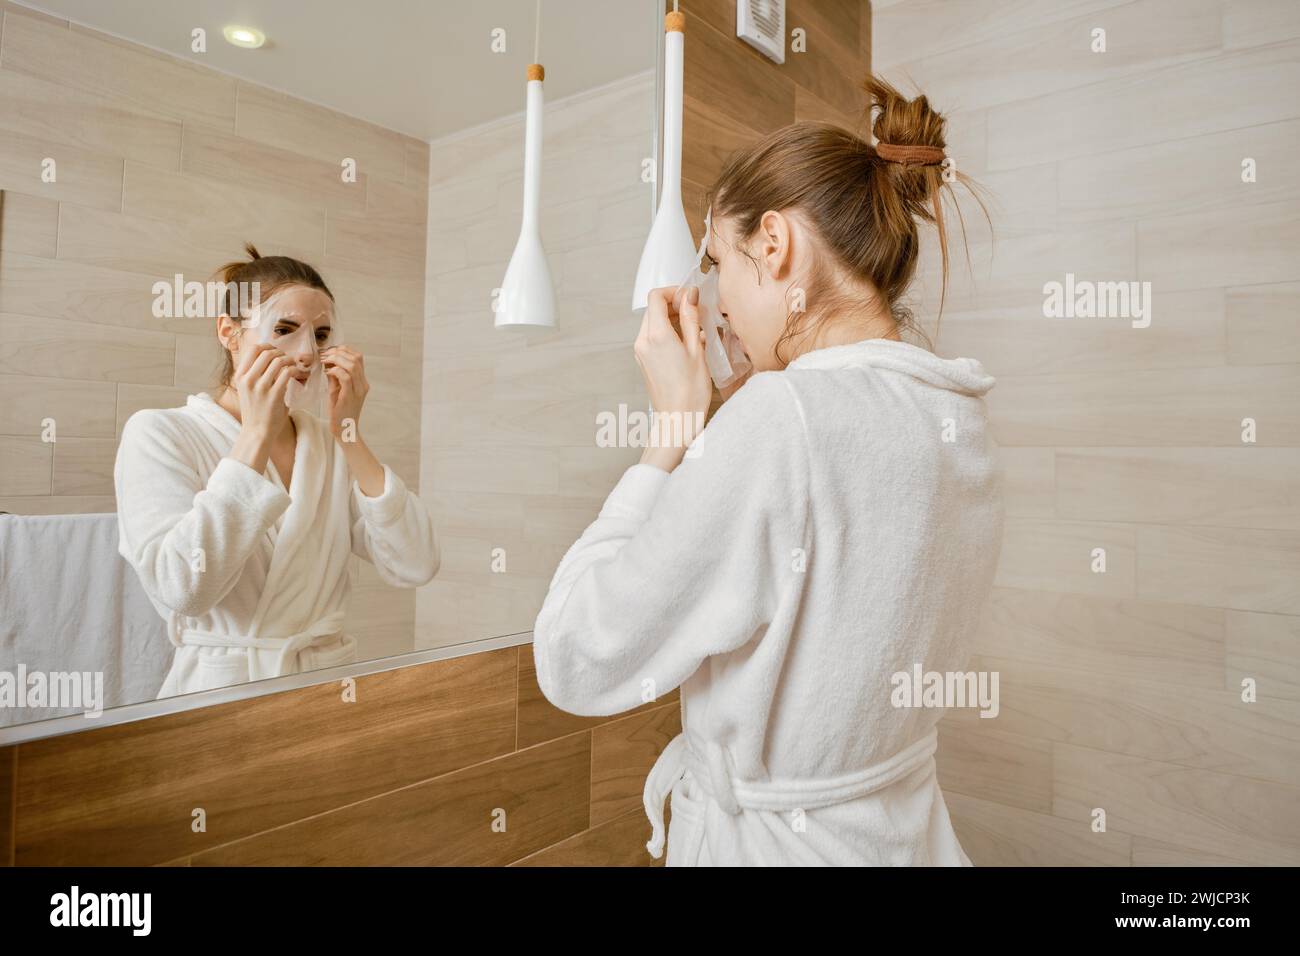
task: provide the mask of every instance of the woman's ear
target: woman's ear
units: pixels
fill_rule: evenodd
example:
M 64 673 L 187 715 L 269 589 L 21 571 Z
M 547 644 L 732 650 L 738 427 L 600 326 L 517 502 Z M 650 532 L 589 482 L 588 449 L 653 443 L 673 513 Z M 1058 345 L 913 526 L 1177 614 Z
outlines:
M 782 212 L 768 209 L 761 218 L 759 225 L 759 237 L 762 259 L 769 276 L 776 280 L 780 280 L 792 265 L 792 233 L 790 220 Z
M 242 326 L 228 314 L 222 313 L 218 318 L 217 334 L 222 346 L 233 353 L 238 350 L 238 346 L 243 330 Z

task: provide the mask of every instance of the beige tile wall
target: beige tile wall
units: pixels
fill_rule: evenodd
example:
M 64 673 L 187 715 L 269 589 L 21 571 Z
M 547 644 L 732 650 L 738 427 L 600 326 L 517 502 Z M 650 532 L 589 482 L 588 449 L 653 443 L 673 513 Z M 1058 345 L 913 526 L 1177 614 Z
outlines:
M 1008 517 L 1002 561 L 974 666 L 1001 672 L 1002 714 L 992 721 L 954 710 L 941 726 L 940 774 L 959 833 L 975 864 L 1300 864 L 1300 254 L 1300 98 L 1300 4 L 1264 0 L 1073 0 L 1063 3 L 905 1 L 875 11 L 874 65 L 889 78 L 916 84 L 951 115 L 949 153 L 996 193 L 994 241 L 970 201 L 961 205 L 971 231 L 972 277 L 958 245 L 938 350 L 978 357 L 999 380 L 988 402 L 1006 467 Z M 1136 330 L 1129 319 L 1044 319 L 1042 285 L 1071 271 L 1080 279 L 1152 282 L 1152 326 Z M 918 304 L 933 319 L 938 300 L 937 259 L 931 242 Z M 1242 444 L 1242 418 L 1258 422 L 1258 442 Z M 1093 808 L 1107 811 L 1108 833 L 1091 832 Z M 1093 29 L 1106 29 L 1107 53 L 1090 52 Z M 1091 572 L 1090 552 L 1107 550 L 1107 572 Z M 1257 682 L 1258 702 L 1241 701 L 1241 680 Z M 1257 161 L 1258 182 L 1242 183 L 1241 162 Z
M 16 513 L 69 513 L 114 510 L 112 466 L 121 425 L 138 408 L 179 406 L 188 394 L 211 387 L 220 357 L 214 329 L 201 319 L 154 319 L 152 284 L 176 273 L 204 282 L 223 262 L 242 257 L 242 242 L 252 240 L 264 254 L 294 254 L 318 267 L 337 297 L 346 337 L 365 352 L 372 388 L 365 415 L 367 441 L 413 487 L 419 487 L 419 405 L 428 156 L 427 144 L 195 65 L 0 1 L 0 361 L 0 509 Z M 412 649 L 415 595 L 387 588 L 359 561 L 360 583 L 352 608 L 352 627 L 367 658 Z M 49 416 L 57 422 L 57 443 L 41 442 L 41 421 Z M 357 182 L 342 182 L 342 158 L 357 160 Z M 42 182 L 42 161 L 56 159 L 57 181 Z
M 418 593 L 416 646 L 437 646 L 530 630 L 562 554 L 593 519 L 622 472 L 640 457 L 637 449 L 596 447 L 597 412 L 648 407 L 643 383 L 631 347 L 640 323 L 630 309 L 631 288 L 650 219 L 652 186 L 641 179 L 642 161 L 652 153 L 654 78 L 651 72 L 548 104 L 544 115 L 541 230 L 557 293 L 558 320 L 555 330 L 496 329 L 491 305 L 519 233 L 522 202 L 523 115 L 434 142 L 430 150 L 428 314 L 424 347 L 422 493 L 434 504 L 443 547 L 440 575 Z M 504 570 L 493 570 L 496 548 L 504 557 Z

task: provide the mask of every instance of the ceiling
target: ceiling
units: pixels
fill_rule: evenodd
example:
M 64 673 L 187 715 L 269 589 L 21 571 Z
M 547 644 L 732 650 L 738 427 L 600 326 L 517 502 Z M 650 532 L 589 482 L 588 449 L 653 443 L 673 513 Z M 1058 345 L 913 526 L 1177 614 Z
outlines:
M 533 61 L 535 0 L 151 0 L 18 0 L 26 5 L 296 96 L 426 141 L 523 110 L 526 65 Z M 663 0 L 545 0 L 542 5 L 541 53 L 548 99 L 556 99 L 654 68 Z M 221 29 L 228 24 L 256 27 L 268 37 L 262 49 L 244 50 L 225 42 Z M 203 26 L 207 36 L 207 53 L 191 53 L 191 30 Z M 494 53 L 490 48 L 494 28 L 504 28 L 506 52 Z

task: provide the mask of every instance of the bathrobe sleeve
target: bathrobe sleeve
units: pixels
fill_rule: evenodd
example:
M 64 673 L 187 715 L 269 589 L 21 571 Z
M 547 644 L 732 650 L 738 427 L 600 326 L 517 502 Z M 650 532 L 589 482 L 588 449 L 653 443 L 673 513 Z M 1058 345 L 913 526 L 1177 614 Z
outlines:
M 245 463 L 223 457 L 204 483 L 188 454 L 185 436 L 164 410 L 141 410 L 125 422 L 115 464 L 115 485 L 119 531 L 119 551 L 135 570 L 147 595 L 183 616 L 199 617 L 221 602 L 236 583 L 247 560 L 291 502 L 290 496 Z
M 622 476 L 597 517 L 561 560 L 534 628 L 534 652 L 539 686 L 554 705 L 574 714 L 600 716 L 628 711 L 679 686 L 710 656 L 736 650 L 762 634 L 784 597 L 802 587 L 801 549 L 807 549 L 808 449 L 800 406 L 788 383 L 777 373 L 759 373 L 723 404 L 672 474 L 649 464 L 634 464 Z
M 436 574 L 440 565 L 440 551 L 433 520 L 422 501 L 408 490 L 402 479 L 385 463 L 383 491 L 377 497 L 369 497 L 362 493 L 356 480 L 352 481 L 351 505 L 352 551 L 360 557 L 372 563 L 381 579 L 392 586 L 412 588 L 427 584 Z

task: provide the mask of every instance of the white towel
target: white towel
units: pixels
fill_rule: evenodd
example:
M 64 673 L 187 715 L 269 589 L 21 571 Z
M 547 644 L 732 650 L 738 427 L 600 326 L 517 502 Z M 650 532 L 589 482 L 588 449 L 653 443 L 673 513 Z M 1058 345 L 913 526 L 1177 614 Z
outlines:
M 102 673 L 105 708 L 152 699 L 156 696 L 173 657 L 166 630 L 129 565 L 118 554 L 117 518 L 113 513 L 36 516 L 0 515 L 0 671 L 16 675 L 21 664 L 28 673 Z M 84 712 L 84 707 L 0 707 L 0 727 Z
M 534 652 L 541 691 L 559 708 L 583 715 L 620 714 L 681 686 L 684 737 L 646 782 L 652 853 L 663 847 L 654 802 L 671 788 L 674 821 L 667 840 L 668 864 L 836 864 L 969 865 L 948 819 L 928 746 L 943 710 L 892 706 L 893 674 L 964 669 L 999 554 L 1003 516 L 999 480 L 982 397 L 995 383 L 974 359 L 945 360 L 905 342 L 874 339 L 806 353 L 781 372 L 757 373 L 724 404 L 697 440 L 701 447 L 670 474 L 649 465 L 633 465 L 622 477 L 596 519 L 562 559 L 534 627 Z

